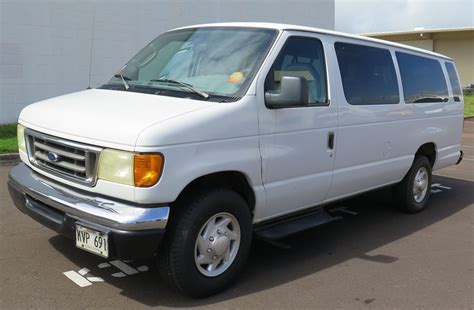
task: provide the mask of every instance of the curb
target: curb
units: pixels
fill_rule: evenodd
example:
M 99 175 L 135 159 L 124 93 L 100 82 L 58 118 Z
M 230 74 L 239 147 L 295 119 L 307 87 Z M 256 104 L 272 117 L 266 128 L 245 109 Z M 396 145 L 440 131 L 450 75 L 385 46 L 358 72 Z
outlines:
M 17 153 L 7 153 L 5 154 L 0 154 L 0 166 L 3 165 L 8 165 L 17 163 L 20 161 L 19 154 Z

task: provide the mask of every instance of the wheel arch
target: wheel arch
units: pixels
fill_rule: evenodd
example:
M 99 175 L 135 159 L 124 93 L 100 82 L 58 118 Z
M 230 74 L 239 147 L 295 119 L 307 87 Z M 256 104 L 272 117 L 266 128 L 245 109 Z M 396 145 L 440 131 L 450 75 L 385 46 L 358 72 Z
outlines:
M 227 188 L 235 191 L 243 197 L 247 203 L 252 214 L 254 213 L 256 202 L 256 196 L 247 175 L 239 171 L 228 170 L 230 171 L 223 171 L 206 174 L 196 178 L 187 184 L 178 196 L 177 201 L 181 200 L 190 195 L 215 188 Z
M 436 162 L 437 156 L 437 148 L 435 143 L 433 142 L 428 142 L 426 143 L 425 143 L 419 147 L 415 154 L 415 158 L 421 155 L 426 156 L 429 160 L 432 168 L 433 168 Z

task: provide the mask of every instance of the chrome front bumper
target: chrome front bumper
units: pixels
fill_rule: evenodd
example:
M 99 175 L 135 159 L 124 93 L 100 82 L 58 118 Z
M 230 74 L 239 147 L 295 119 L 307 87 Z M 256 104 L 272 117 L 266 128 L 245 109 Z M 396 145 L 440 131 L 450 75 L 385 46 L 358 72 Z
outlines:
M 166 227 L 170 210 L 168 206 L 152 207 L 146 207 L 118 201 L 63 186 L 48 180 L 42 177 L 29 168 L 25 164 L 21 163 L 12 169 L 9 176 L 9 184 L 18 191 L 25 195 L 27 204 L 32 204 L 34 200 L 38 201 L 50 207 L 63 212 L 73 217 L 81 220 L 98 224 L 117 229 L 125 230 L 163 229 Z
M 170 212 L 170 208 L 166 205 L 142 205 L 125 202 L 72 188 L 59 184 L 41 176 L 22 163 L 12 169 L 9 176 L 8 185 L 11 197 L 18 209 L 44 225 L 70 238 L 75 238 L 75 225 L 78 224 L 98 230 L 108 234 L 112 244 L 112 256 L 123 258 L 135 258 L 148 257 L 154 255 L 164 234 Z

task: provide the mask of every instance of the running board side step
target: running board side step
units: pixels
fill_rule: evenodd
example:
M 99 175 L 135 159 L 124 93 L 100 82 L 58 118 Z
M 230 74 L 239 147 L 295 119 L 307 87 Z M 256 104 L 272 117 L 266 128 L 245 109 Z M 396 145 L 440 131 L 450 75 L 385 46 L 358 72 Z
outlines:
M 284 219 L 272 221 L 269 224 L 263 223 L 255 228 L 254 231 L 257 236 L 263 239 L 270 240 L 277 240 L 315 227 L 340 219 L 340 216 L 332 216 L 322 208 L 292 217 L 285 217 Z

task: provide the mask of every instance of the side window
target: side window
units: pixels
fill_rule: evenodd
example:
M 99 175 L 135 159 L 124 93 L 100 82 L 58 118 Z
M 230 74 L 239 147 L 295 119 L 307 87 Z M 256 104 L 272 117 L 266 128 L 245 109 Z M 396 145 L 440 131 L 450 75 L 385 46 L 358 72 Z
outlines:
M 282 76 L 302 76 L 307 80 L 309 92 L 309 105 L 316 105 L 327 104 L 327 85 L 325 67 L 324 54 L 322 44 L 320 40 L 312 38 L 300 37 L 290 37 L 275 61 L 265 81 L 265 91 L 272 90 L 279 91 Z
M 448 91 L 446 81 L 439 61 L 438 60 L 401 52 L 395 52 L 400 70 L 404 94 L 405 103 L 443 102 L 448 101 Z
M 462 91 L 460 85 L 455 68 L 453 64 L 446 61 L 445 65 L 450 81 L 454 99 L 454 101 L 459 102 L 462 95 Z
M 392 57 L 389 50 L 367 46 L 347 43 L 337 42 L 335 48 L 345 96 L 348 103 L 353 105 L 395 104 L 399 103 L 399 92 L 398 83 Z

